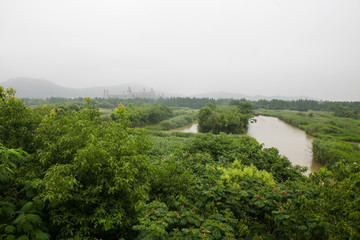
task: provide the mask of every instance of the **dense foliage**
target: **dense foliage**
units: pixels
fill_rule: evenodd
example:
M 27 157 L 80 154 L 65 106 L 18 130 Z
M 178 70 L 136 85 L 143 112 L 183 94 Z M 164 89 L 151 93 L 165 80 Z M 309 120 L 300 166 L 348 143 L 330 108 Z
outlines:
M 236 105 L 216 107 L 215 105 L 211 104 L 204 107 L 199 111 L 198 124 L 198 130 L 203 133 L 210 132 L 217 134 L 221 132 L 228 133 L 241 133 L 246 132 L 249 120 L 252 116 L 251 109 L 251 104 L 245 102 L 241 102 Z
M 192 123 L 197 120 L 197 112 L 192 111 L 181 115 L 176 116 L 167 120 L 162 121 L 160 122 L 161 130 L 166 130 L 173 129 L 188 125 Z
M 251 101 L 255 109 L 279 110 L 312 111 L 331 111 L 335 116 L 359 119 L 360 117 L 360 102 L 342 102 L 322 101 L 305 99 L 293 100 L 290 101 L 277 99 L 268 100 L 263 99 L 256 101 Z M 112 109 L 122 103 L 125 107 L 129 104 L 136 105 L 160 103 L 170 107 L 186 107 L 194 109 L 200 109 L 210 104 L 213 104 L 217 106 L 223 106 L 229 104 L 240 101 L 229 98 L 225 98 L 215 99 L 211 98 L 169 97 L 171 98 L 147 99 L 136 98 L 134 99 L 123 99 L 113 98 L 109 99 L 97 98 L 93 100 L 100 108 L 105 108 Z M 52 97 L 45 99 L 24 99 L 25 103 L 32 105 L 44 105 L 68 102 L 79 104 L 81 104 L 82 99 L 80 98 L 71 99 L 67 98 Z M 247 101 L 244 99 L 239 100 L 242 102 Z
M 159 103 L 154 103 L 156 104 L 144 104 L 137 106 L 132 104 L 128 104 L 126 108 L 128 115 L 133 127 L 141 127 L 147 124 L 155 124 L 160 122 L 173 116 L 173 114 L 172 110 L 168 107 L 164 105 Z M 111 113 L 111 118 L 114 120 L 118 120 L 117 115 L 113 113 L 112 115 Z
M 360 119 L 360 102 L 335 102 L 325 101 L 307 100 L 303 100 L 301 99 L 299 100 L 288 101 L 275 99 L 272 100 L 261 100 L 253 102 L 255 110 L 256 109 L 281 110 L 286 110 L 307 111 L 311 110 L 316 111 L 329 111 L 333 112 L 335 116 L 340 117 L 355 118 Z
M 360 148 L 359 144 L 360 138 L 360 121 L 355 119 L 338 117 L 328 112 L 307 112 L 309 113 L 290 111 L 264 111 L 263 109 L 262 113 L 278 117 L 286 122 L 305 130 L 309 134 L 317 137 L 313 142 L 312 150 L 314 159 L 326 166 L 336 174 L 335 178 L 340 180 L 344 179 L 353 174 L 358 172 L 357 164 L 359 164 L 360 156 Z
M 350 156 L 346 162 L 337 162 L 336 168 L 329 170 L 325 168 L 307 177 L 303 175 L 305 169 L 293 165 L 274 148 L 266 149 L 253 138 L 228 134 L 203 134 L 154 132 L 150 135 L 141 129 L 131 127 L 132 110 L 120 104 L 114 111 L 113 120 L 101 121 L 99 109 L 91 99 L 85 99 L 86 107 L 75 109 L 52 108 L 45 106 L 33 110 L 15 97 L 13 90 L 0 89 L 0 193 L 0 239 L 36 239 L 40 240 L 55 239 L 356 239 L 360 238 L 360 228 L 358 223 L 360 219 L 360 172 L 358 158 Z M 160 116 L 168 111 L 162 106 L 156 106 L 155 116 Z M 245 105 L 235 102 L 229 108 L 250 109 Z M 333 147 L 340 150 L 347 148 L 340 145 Z M 143 110 L 148 112 L 148 105 Z
M 275 111 L 263 110 L 258 112 L 262 113 L 260 114 L 275 116 L 284 121 L 290 124 L 298 127 L 302 129 L 311 135 L 320 138 L 341 140 L 351 142 L 360 142 L 360 120 L 353 119 L 340 117 L 337 117 L 332 114 L 328 112 L 317 112 L 311 111 L 307 112 L 289 111 Z

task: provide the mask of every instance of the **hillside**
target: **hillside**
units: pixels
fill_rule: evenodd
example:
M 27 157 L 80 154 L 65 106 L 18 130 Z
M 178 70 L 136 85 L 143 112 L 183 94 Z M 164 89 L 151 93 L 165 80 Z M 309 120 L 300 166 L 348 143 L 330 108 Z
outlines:
M 133 91 L 141 91 L 144 89 L 149 92 L 150 88 L 143 85 L 134 83 L 124 83 L 113 86 L 100 86 L 88 88 L 82 88 L 80 89 L 64 87 L 56 84 L 48 80 L 22 77 L 8 80 L 0 83 L 0 85 L 6 88 L 11 87 L 16 89 L 16 96 L 20 98 L 37 98 L 60 97 L 64 97 L 68 98 L 75 97 L 103 97 L 104 89 L 108 90 L 110 95 L 117 95 L 122 94 L 128 89 L 129 85 Z M 270 100 L 273 99 L 289 100 L 306 99 L 316 100 L 315 99 L 303 96 L 299 97 L 273 96 L 264 96 L 260 95 L 252 96 L 239 93 L 219 92 L 212 92 L 210 93 L 204 93 L 191 95 L 190 97 L 201 98 L 215 98 L 213 99 L 227 98 L 240 99 L 244 98 L 248 100 L 256 101 L 262 99 Z M 169 97 L 174 97 L 179 96 L 184 97 L 184 95 L 178 94 L 173 94 L 160 92 L 161 95 Z
M 36 98 L 59 97 L 92 97 L 90 98 L 99 97 L 103 97 L 103 93 L 104 89 L 108 90 L 110 94 L 122 94 L 130 86 L 133 91 L 137 91 L 141 90 L 145 88 L 145 86 L 138 84 L 122 84 L 114 86 L 102 86 L 87 88 L 83 88 L 79 89 L 63 87 L 52 82 L 47 80 L 42 79 L 28 78 L 15 78 L 0 83 L 0 84 L 6 88 L 11 87 L 16 89 L 16 96 L 20 98 Z

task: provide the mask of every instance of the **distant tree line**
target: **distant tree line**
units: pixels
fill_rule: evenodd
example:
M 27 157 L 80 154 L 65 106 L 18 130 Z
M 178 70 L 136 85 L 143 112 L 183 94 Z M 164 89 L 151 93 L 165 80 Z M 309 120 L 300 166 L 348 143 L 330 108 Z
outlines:
M 335 116 L 341 117 L 356 118 L 360 118 L 360 102 L 337 102 L 325 101 L 305 100 L 299 99 L 301 100 L 295 100 L 289 101 L 273 99 L 274 100 L 260 100 L 252 102 L 254 105 L 254 109 L 284 110 L 309 111 L 309 110 L 318 111 L 329 111 L 333 112 Z
M 93 102 L 97 104 L 102 108 L 116 108 L 120 104 L 126 106 L 129 104 L 137 105 L 142 104 L 150 104 L 158 102 L 167 106 L 174 107 L 186 107 L 194 109 L 199 109 L 209 104 L 222 105 L 226 105 L 233 99 L 218 99 L 216 100 L 212 98 L 201 98 L 177 97 L 171 97 L 169 98 L 150 99 L 138 98 L 125 99 L 115 98 L 106 99 L 102 98 L 94 98 Z M 26 104 L 31 105 L 36 105 L 53 104 L 66 102 L 79 103 L 83 102 L 83 98 L 68 98 L 52 97 L 50 98 L 42 99 L 24 98 L 23 100 Z M 242 100 L 245 101 L 245 99 Z
M 335 116 L 353 118 L 360 118 L 360 102 L 344 102 L 320 101 L 303 99 L 290 101 L 277 99 L 267 100 L 262 99 L 257 101 L 251 101 L 255 109 L 284 110 L 309 111 L 309 110 L 318 111 L 329 111 L 333 112 Z M 135 105 L 160 103 L 170 107 L 186 107 L 194 109 L 200 109 L 210 104 L 213 104 L 217 106 L 222 106 L 230 104 L 233 101 L 245 102 L 245 99 L 238 100 L 222 98 L 224 99 L 179 97 L 173 97 L 169 98 L 149 99 L 137 99 L 139 98 L 131 99 L 110 99 L 96 98 L 92 101 L 101 108 L 115 109 L 119 104 L 126 106 L 129 104 Z M 35 105 L 54 104 L 67 102 L 85 105 L 82 98 L 72 98 L 74 99 L 66 98 L 53 97 L 45 99 L 33 99 L 27 98 L 23 99 L 26 104 L 31 105 Z

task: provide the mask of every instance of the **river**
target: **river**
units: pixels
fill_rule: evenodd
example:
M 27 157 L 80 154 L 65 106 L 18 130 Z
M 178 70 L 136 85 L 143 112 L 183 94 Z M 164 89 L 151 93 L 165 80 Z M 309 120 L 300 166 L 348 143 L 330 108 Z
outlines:
M 274 147 L 278 149 L 280 153 L 285 156 L 295 165 L 305 166 L 309 168 L 310 172 L 318 171 L 320 169 L 321 165 L 313 160 L 312 153 L 312 142 L 313 138 L 305 133 L 305 132 L 282 121 L 275 117 L 259 116 L 255 118 L 257 122 L 250 123 L 246 134 L 245 135 L 253 137 L 260 143 L 263 143 L 266 148 Z M 178 129 L 175 131 L 190 132 L 197 133 L 197 123 L 189 126 Z

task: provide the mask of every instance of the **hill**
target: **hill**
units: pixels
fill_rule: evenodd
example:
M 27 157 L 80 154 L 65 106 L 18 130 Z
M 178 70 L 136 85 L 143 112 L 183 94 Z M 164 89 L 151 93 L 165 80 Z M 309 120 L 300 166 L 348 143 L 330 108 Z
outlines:
M 37 98 L 60 97 L 72 98 L 73 97 L 103 97 L 104 89 L 108 90 L 109 94 L 116 95 L 122 94 L 128 89 L 129 85 L 133 91 L 141 91 L 145 88 L 148 92 L 150 89 L 141 84 L 129 83 L 125 83 L 113 86 L 102 86 L 87 88 L 82 88 L 80 89 L 64 87 L 56 84 L 48 80 L 22 77 L 8 80 L 0 83 L 0 84 L 6 88 L 11 87 L 16 89 L 16 96 L 20 98 Z M 259 95 L 253 96 L 245 95 L 240 93 L 218 92 L 213 92 L 209 93 L 195 94 L 189 97 L 201 98 L 205 97 L 217 99 L 222 98 L 245 99 L 254 101 L 262 99 L 270 100 L 275 99 L 288 100 L 307 99 L 316 100 L 305 96 L 297 97 L 273 96 L 265 96 Z M 178 94 L 160 93 L 161 95 L 169 97 L 174 96 L 185 97 L 184 95 Z
M 108 90 L 110 94 L 122 94 L 130 86 L 133 91 L 139 91 L 147 87 L 139 84 L 122 84 L 114 86 L 102 86 L 87 88 L 76 89 L 74 88 L 69 88 L 58 85 L 50 81 L 42 79 L 28 78 L 15 78 L 0 83 L 0 84 L 6 88 L 11 87 L 16 89 L 16 96 L 20 98 L 37 98 L 60 97 L 64 97 L 68 98 L 75 97 L 103 97 L 103 93 L 104 89 Z

